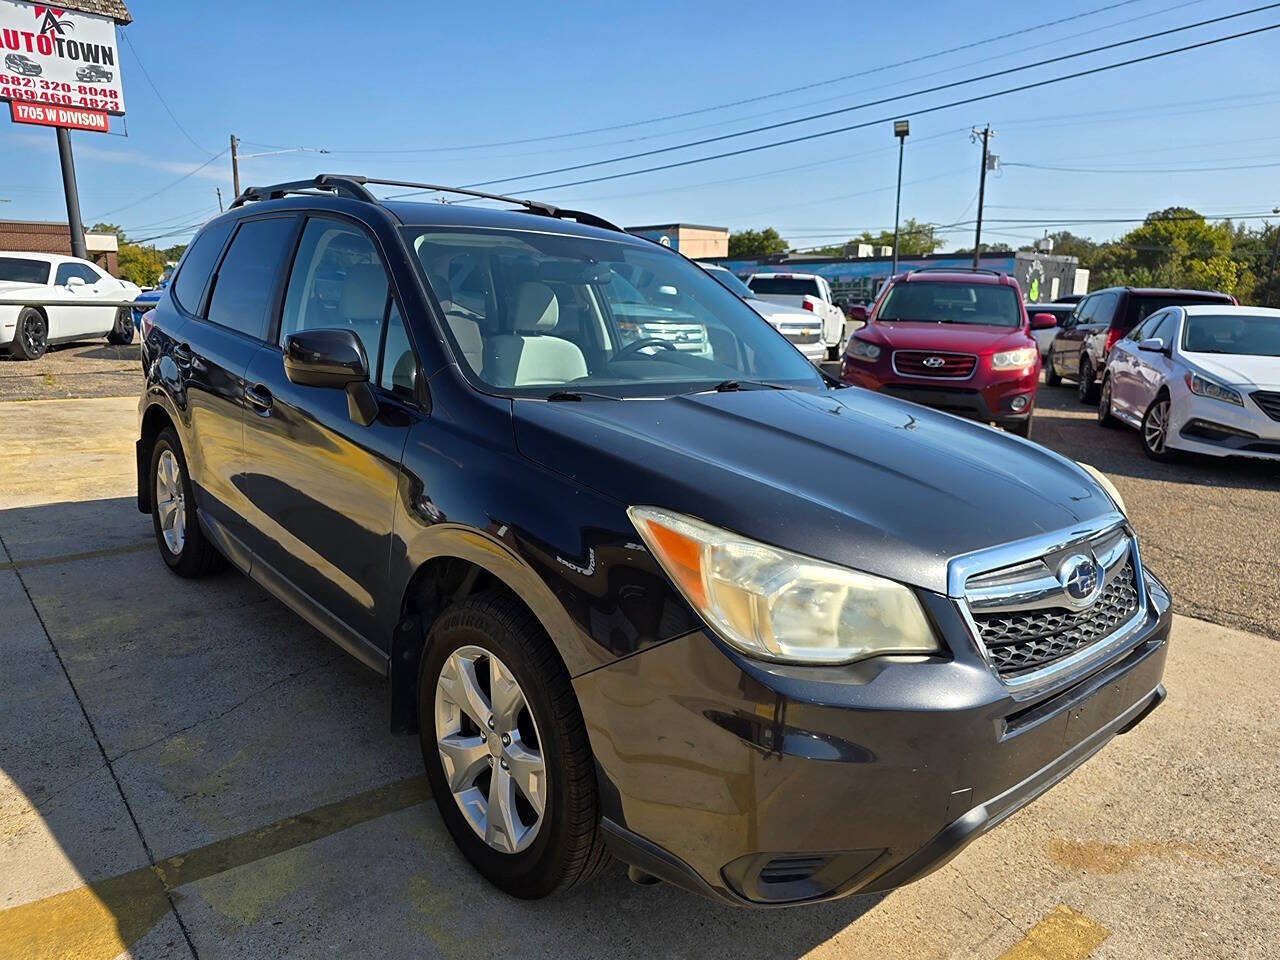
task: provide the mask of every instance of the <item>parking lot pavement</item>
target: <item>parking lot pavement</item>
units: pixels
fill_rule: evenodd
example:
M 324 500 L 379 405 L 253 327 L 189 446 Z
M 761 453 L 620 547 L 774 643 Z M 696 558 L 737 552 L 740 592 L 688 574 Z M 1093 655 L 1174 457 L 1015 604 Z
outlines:
M 98 340 L 52 347 L 43 357 L 35 361 L 20 361 L 0 353 L 0 401 L 86 397 L 138 396 L 142 382 L 138 343 L 118 346 Z
M 1166 677 L 1170 700 L 1142 724 L 934 875 L 902 891 L 785 911 L 751 912 L 721 907 L 666 886 L 635 887 L 616 866 L 591 888 L 534 904 L 508 899 L 480 881 L 455 850 L 426 791 L 416 739 L 386 733 L 387 698 L 382 683 L 238 573 L 186 582 L 166 572 L 133 501 L 134 400 L 123 398 L 0 406 L 9 431 L 0 460 L 0 705 L 0 958 L 420 956 L 997 958 L 1268 957 L 1279 940 L 1280 730 L 1280 643 L 1179 616 Z

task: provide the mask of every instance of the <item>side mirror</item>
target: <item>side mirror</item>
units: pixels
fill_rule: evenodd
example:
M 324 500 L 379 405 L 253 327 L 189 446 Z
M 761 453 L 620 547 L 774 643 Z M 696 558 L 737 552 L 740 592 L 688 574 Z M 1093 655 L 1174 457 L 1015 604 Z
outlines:
M 85 281 L 82 277 L 76 276 L 72 276 L 68 278 L 66 286 L 71 287 L 81 287 L 85 285 Z
M 1030 325 L 1032 330 L 1038 330 L 1053 329 L 1057 327 L 1057 319 L 1053 314 L 1043 313 L 1036 313 L 1032 316 Z
M 297 332 L 286 337 L 283 344 L 285 374 L 291 383 L 311 387 L 344 389 L 347 395 L 349 416 L 355 422 L 367 427 L 377 417 L 378 405 L 369 382 L 369 365 L 362 343 L 353 331 L 338 329 L 317 329 Z
M 1149 352 L 1163 353 L 1165 349 L 1163 338 L 1153 337 L 1142 340 L 1138 344 L 1138 350 Z
M 864 305 L 854 305 L 849 308 L 848 313 L 850 319 L 854 321 L 859 321 L 865 323 L 869 321 L 869 311 Z

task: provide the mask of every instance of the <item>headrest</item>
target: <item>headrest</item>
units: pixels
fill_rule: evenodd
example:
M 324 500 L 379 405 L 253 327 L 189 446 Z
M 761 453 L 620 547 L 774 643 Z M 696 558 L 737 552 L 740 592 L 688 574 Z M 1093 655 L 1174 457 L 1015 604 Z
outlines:
M 537 282 L 522 282 L 517 286 L 514 313 L 514 330 L 519 331 L 549 331 L 554 329 L 558 322 L 558 301 L 553 291 L 547 285 Z
M 358 264 L 348 266 L 339 304 L 339 315 L 345 318 L 359 320 L 381 320 L 384 314 L 387 295 L 387 284 L 385 272 L 380 264 Z

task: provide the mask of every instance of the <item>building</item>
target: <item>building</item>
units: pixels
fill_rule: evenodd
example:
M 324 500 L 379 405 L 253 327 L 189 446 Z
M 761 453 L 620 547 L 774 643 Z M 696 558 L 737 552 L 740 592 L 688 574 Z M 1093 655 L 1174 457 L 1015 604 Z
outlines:
M 0 250 L 5 251 L 72 255 L 69 228 L 67 222 L 11 221 L 0 221 Z M 88 258 L 113 276 L 118 276 L 118 239 L 114 234 L 86 232 L 85 237 Z
M 821 258 L 790 255 L 779 255 L 756 258 L 710 258 L 744 279 L 755 273 L 795 272 L 821 275 L 829 282 L 836 297 L 848 303 L 868 303 L 874 300 L 884 282 L 892 273 L 892 257 Z M 1017 280 L 1026 301 L 1030 303 L 1049 302 L 1063 295 L 1087 292 L 1088 271 L 1078 269 L 1078 258 L 1033 252 L 985 252 L 980 257 L 980 268 L 1008 274 Z M 969 269 L 972 264 L 972 254 L 934 254 L 899 258 L 899 272 L 921 269 L 956 268 Z
M 629 233 L 652 240 L 678 251 L 691 259 L 728 257 L 729 228 L 681 223 L 674 224 L 631 227 L 625 228 Z

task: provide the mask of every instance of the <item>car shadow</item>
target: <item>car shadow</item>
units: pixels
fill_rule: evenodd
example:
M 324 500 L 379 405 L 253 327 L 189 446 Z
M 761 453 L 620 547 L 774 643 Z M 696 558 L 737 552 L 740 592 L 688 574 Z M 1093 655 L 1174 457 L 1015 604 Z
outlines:
M 151 521 L 124 497 L 0 510 L 0 599 L 8 611 L 0 651 L 9 668 L 0 673 L 0 878 L 0 943 L 19 944 L 18 955 L 68 955 L 69 944 L 103 943 L 103 956 L 146 946 L 150 937 L 178 937 L 171 900 L 201 955 L 318 955 L 346 942 L 368 957 L 421 956 L 432 944 L 441 953 L 633 957 L 677 956 L 799 957 L 835 935 L 886 899 L 882 893 L 782 911 L 748 911 L 721 905 L 666 885 L 634 886 L 618 863 L 585 887 L 537 903 L 513 900 L 482 881 L 454 846 L 427 791 L 417 738 L 390 734 L 385 683 L 236 571 L 186 581 L 169 573 L 151 541 Z M 467 916 L 484 918 L 482 935 L 468 929 Z

